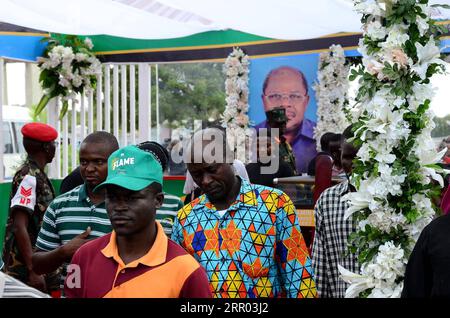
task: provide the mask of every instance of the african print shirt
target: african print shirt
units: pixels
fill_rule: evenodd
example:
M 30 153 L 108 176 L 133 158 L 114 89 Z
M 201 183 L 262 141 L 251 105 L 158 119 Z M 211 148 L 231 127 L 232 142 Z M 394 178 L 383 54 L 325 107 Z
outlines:
M 45 211 L 55 196 L 53 187 L 45 172 L 38 167 L 37 163 L 30 158 L 27 158 L 23 165 L 21 165 L 12 180 L 12 188 L 10 198 L 10 212 L 12 207 L 21 207 L 29 213 L 28 232 L 32 246 L 34 246 L 39 232 Z M 13 224 L 14 220 L 10 213 L 7 224 L 4 249 L 3 254 L 5 264 L 4 271 L 11 276 L 26 283 L 28 280 L 28 270 L 20 253 L 17 244 L 14 233 Z
M 294 206 L 290 198 L 280 190 L 264 186 L 251 184 L 241 179 L 240 192 L 236 200 L 221 217 L 206 195 L 201 196 L 183 207 L 179 212 L 173 228 L 172 239 L 185 248 L 206 270 L 214 297 L 224 298 L 289 297 L 295 298 L 316 297 L 316 291 L 311 262 L 301 231 Z

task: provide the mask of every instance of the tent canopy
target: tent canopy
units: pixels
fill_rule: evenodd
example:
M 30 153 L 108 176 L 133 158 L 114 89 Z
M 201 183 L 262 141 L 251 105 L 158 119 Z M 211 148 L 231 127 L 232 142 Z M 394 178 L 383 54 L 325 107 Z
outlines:
M 294 40 L 317 37 L 338 32 L 358 32 L 360 28 L 359 16 L 352 10 L 352 3 L 348 1 L 330 0 L 315 0 L 313 6 L 310 0 L 287 0 L 274 2 L 267 0 L 183 0 L 179 1 L 173 0 L 80 0 L 76 1 L 42 0 L 1 0 L 0 21 L 56 33 L 84 35 L 109 35 L 137 39 L 164 39 L 182 37 L 203 32 L 231 29 L 264 37 L 288 40 Z
M 162 61 L 224 58 L 232 46 L 250 46 L 250 55 L 255 50 L 263 54 L 281 53 L 288 51 L 320 50 L 334 43 L 343 45 L 348 49 L 354 49 L 357 44 L 357 35 L 361 31 L 360 17 L 353 9 L 353 0 L 213 0 L 79 0 L 75 1 L 45 0 L 0 0 L 0 21 L 52 33 L 71 34 L 91 37 L 95 45 L 94 50 L 105 57 L 105 61 L 119 62 L 124 61 Z M 450 18 L 450 10 L 437 8 L 432 10 L 434 18 L 443 20 Z M 308 44 L 308 40 L 322 37 L 329 38 L 331 34 L 334 38 L 313 47 Z M 430 3 L 450 4 L 450 0 L 431 0 Z M 332 34 L 346 35 L 341 40 Z M 188 50 L 190 58 L 182 56 Z M 274 48 L 281 45 L 280 50 Z M 264 45 L 256 48 L 255 45 Z M 288 45 L 289 49 L 282 47 Z
M 226 30 L 230 29 L 269 38 L 284 40 L 292 40 L 309 39 L 340 32 L 360 32 L 360 17 L 353 9 L 353 1 L 349 0 L 228 0 L 81 0 L 74 1 L 45 0 L 1 0 L 0 21 L 55 33 L 83 35 L 109 35 L 137 39 L 164 39 L 181 37 L 208 31 Z M 449 10 L 440 9 L 435 11 L 436 18 L 446 19 Z M 450 4 L 450 0 L 431 0 L 430 3 Z

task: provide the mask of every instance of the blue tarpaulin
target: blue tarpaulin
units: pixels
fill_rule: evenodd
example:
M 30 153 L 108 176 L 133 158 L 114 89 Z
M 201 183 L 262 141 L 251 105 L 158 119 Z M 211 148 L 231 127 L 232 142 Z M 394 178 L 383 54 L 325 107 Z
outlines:
M 45 36 L 29 35 L 15 35 L 5 34 L 2 32 L 0 32 L 0 57 L 28 61 L 36 61 L 37 57 L 41 56 L 43 52 L 46 45 L 45 43 L 41 43 L 40 40 Z

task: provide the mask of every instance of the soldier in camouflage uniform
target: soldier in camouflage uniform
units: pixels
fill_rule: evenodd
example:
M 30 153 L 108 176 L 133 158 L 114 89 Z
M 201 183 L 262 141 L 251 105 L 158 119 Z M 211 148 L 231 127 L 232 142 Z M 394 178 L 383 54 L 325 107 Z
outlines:
M 33 287 L 49 293 L 59 289 L 58 275 L 56 272 L 49 275 L 38 275 L 33 272 L 31 257 L 46 209 L 55 196 L 53 187 L 44 170 L 45 166 L 53 160 L 55 153 L 55 140 L 57 136 L 56 130 L 51 126 L 40 123 L 31 123 L 22 127 L 23 143 L 28 155 L 26 160 L 20 167 L 14 176 L 12 183 L 12 189 L 10 197 L 10 209 L 6 232 L 5 244 L 3 254 L 5 264 L 3 270 L 9 275 Z
M 279 155 L 280 159 L 288 164 L 291 168 L 295 175 L 297 175 L 295 157 L 293 153 L 291 145 L 287 142 L 285 137 L 283 136 L 286 129 L 287 118 L 286 115 L 286 110 L 282 107 L 276 107 L 266 112 L 267 122 L 270 128 L 279 128 L 279 138 L 274 138 L 277 143 L 279 147 Z

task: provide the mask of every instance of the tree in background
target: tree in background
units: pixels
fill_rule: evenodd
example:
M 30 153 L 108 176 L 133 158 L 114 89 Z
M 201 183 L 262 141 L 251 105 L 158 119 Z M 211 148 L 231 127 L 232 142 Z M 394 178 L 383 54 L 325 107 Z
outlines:
M 188 64 L 171 64 L 159 65 L 159 91 L 160 121 L 166 121 L 174 128 L 179 127 L 183 122 L 187 122 L 192 125 L 194 120 L 213 121 L 219 119 L 224 110 L 225 104 L 225 96 L 224 85 L 225 79 L 222 73 L 222 63 L 190 63 Z M 156 84 L 153 80 L 152 85 L 152 99 L 156 100 Z M 155 107 L 152 107 L 152 123 L 156 124 L 156 112 Z
M 450 136 L 450 114 L 443 117 L 438 117 L 434 118 L 434 123 L 435 121 L 436 126 L 432 132 L 432 137 L 443 137 Z
M 201 120 L 205 122 L 215 122 L 219 120 L 225 106 L 225 90 L 224 88 L 225 78 L 222 72 L 222 63 L 187 63 L 185 64 L 162 64 L 158 65 L 159 105 L 160 124 L 164 123 L 165 127 L 176 128 L 185 128 L 192 129 L 195 120 Z M 152 105 L 151 109 L 152 127 L 156 127 L 156 92 L 155 67 L 152 65 L 151 74 L 151 93 Z M 139 114 L 139 92 L 139 86 L 138 71 L 135 74 L 135 102 L 136 108 L 135 124 L 138 128 Z M 130 112 L 130 84 L 127 80 L 127 111 L 128 117 Z M 112 104 L 113 100 L 113 92 L 112 88 L 110 92 L 111 114 L 111 119 L 113 110 Z M 127 78 L 129 78 L 130 67 L 127 65 Z M 119 103 L 121 103 L 121 93 L 119 84 Z M 121 122 L 121 112 L 119 112 L 119 122 Z M 121 80 L 120 69 L 119 70 L 119 81 Z M 113 74 L 111 69 L 111 84 Z M 96 104 L 96 97 L 93 102 Z

